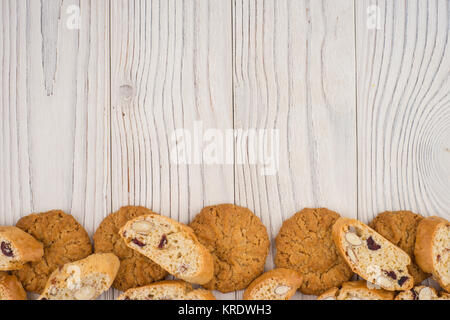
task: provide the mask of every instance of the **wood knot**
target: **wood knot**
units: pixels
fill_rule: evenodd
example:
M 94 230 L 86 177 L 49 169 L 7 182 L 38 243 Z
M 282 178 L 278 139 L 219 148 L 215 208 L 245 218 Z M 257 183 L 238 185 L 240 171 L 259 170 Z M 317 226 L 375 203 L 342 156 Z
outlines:
M 125 85 L 121 85 L 119 88 L 119 95 L 121 98 L 122 99 L 127 101 L 131 100 L 134 96 L 135 92 L 134 91 L 134 87 L 130 85 L 126 84 Z

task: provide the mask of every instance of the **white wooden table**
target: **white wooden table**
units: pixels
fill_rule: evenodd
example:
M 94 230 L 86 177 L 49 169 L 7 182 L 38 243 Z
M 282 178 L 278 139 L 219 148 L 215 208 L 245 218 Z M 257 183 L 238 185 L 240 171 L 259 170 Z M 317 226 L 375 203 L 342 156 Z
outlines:
M 283 220 L 305 207 L 325 206 L 347 216 L 367 221 L 383 210 L 407 209 L 423 214 L 450 218 L 450 5 L 448 0 L 371 1 L 367 0 L 197 0 L 137 0 L 133 1 L 117 0 L 0 0 L 0 224 L 14 224 L 20 217 L 30 213 L 59 208 L 71 213 L 83 224 L 91 235 L 105 215 L 125 204 L 143 205 L 186 223 L 205 205 L 229 202 L 249 207 L 263 220 L 273 241 Z M 177 164 L 170 161 L 171 135 L 177 128 L 191 130 L 199 120 L 205 128 L 226 129 L 276 129 L 279 134 L 279 169 L 275 175 L 260 175 L 261 164 Z M 273 268 L 273 245 L 265 267 Z M 231 293 L 220 298 L 242 298 L 242 293 Z M 111 299 L 117 294 L 111 291 L 104 296 Z

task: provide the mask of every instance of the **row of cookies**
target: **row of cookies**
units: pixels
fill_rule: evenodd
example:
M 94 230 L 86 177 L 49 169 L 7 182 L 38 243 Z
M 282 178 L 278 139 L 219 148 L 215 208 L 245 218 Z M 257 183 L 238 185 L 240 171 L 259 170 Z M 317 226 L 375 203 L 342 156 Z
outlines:
M 379 215 L 371 222 L 370 227 L 354 219 L 343 218 L 334 212 L 324 208 L 320 209 L 305 209 L 295 215 L 284 223 L 277 238 L 277 251 L 276 262 L 277 266 L 289 267 L 298 271 L 306 278 L 300 290 L 304 293 L 309 294 L 322 295 L 320 299 L 333 297 L 345 297 L 347 292 L 359 292 L 363 289 L 376 297 L 393 298 L 395 291 L 417 292 L 413 297 L 419 297 L 418 292 L 425 288 L 419 286 L 413 287 L 429 277 L 430 272 L 444 290 L 449 291 L 449 265 L 450 229 L 448 221 L 436 217 L 426 218 L 408 211 L 386 212 Z M 354 272 L 367 281 L 367 284 L 346 282 L 352 277 Z M 449 297 L 445 294 L 441 294 L 442 300 Z M 424 292 L 432 291 L 432 288 L 426 288 Z M 421 296 L 436 296 L 425 293 Z
M 164 278 L 168 272 L 191 283 L 201 284 L 206 288 L 228 292 L 247 288 L 244 299 L 288 299 L 300 286 L 300 291 L 309 294 L 319 294 L 331 288 L 340 286 L 352 276 L 352 261 L 347 254 L 359 249 L 352 244 L 351 250 L 337 250 L 330 231 L 339 218 L 338 214 L 326 209 L 304 209 L 283 224 L 276 241 L 277 246 L 276 265 L 281 268 L 269 272 L 259 277 L 263 270 L 269 247 L 267 231 L 259 219 L 248 209 L 229 204 L 205 207 L 188 227 L 177 222 L 154 213 L 144 207 L 125 207 L 105 218 L 94 235 L 95 252 L 108 252 L 118 257 L 120 263 L 112 286 L 122 291 L 130 289 L 120 297 L 126 300 L 133 296 L 148 296 L 147 291 L 153 291 L 161 287 L 174 286 L 187 297 L 203 297 L 186 282 L 160 282 L 148 285 Z M 84 258 L 89 255 L 92 249 L 87 233 L 71 216 L 59 211 L 46 212 L 23 217 L 16 225 L 43 243 L 45 253 L 43 259 L 28 263 L 15 273 L 28 291 L 41 293 L 51 272 L 69 262 L 78 260 L 73 256 Z M 398 225 L 394 223 L 388 228 L 389 216 L 408 218 L 409 213 L 385 213 L 378 217 L 381 232 L 396 234 L 390 230 Z M 370 228 L 371 240 L 375 247 L 386 240 Z M 408 231 L 407 240 L 403 246 L 407 252 L 412 232 Z M 340 248 L 348 245 L 347 232 L 335 239 L 347 239 Z M 393 249 L 395 253 L 404 252 L 387 242 L 386 247 Z M 408 288 L 413 277 L 403 283 Z M 401 223 L 400 226 L 410 227 L 411 223 Z M 360 233 L 366 226 L 357 225 Z M 402 248 L 402 236 L 397 241 Z M 448 258 L 445 251 L 443 261 Z M 267 291 L 273 295 L 267 297 Z M 206 292 L 206 297 L 213 296 Z M 399 278 L 407 277 L 399 274 Z
M 53 211 L 30 215 L 19 220 L 16 227 L 6 227 L 26 235 L 40 247 L 41 253 L 32 259 L 16 258 L 22 262 L 20 267 L 4 268 L 17 276 L 15 283 L 19 287 L 23 284 L 26 290 L 40 294 L 40 299 L 92 299 L 111 286 L 125 292 L 118 299 L 194 299 L 214 299 L 210 291 L 201 289 L 193 289 L 190 283 L 201 284 L 206 288 L 228 292 L 248 288 L 243 297 L 247 299 L 260 299 L 267 286 L 272 286 L 274 298 L 288 298 L 294 294 L 302 282 L 302 278 L 297 272 L 281 268 L 268 272 L 261 276 L 270 245 L 266 229 L 259 219 L 248 209 L 229 204 L 205 207 L 189 227 L 153 212 L 147 208 L 130 206 L 124 207 L 105 218 L 94 234 L 94 255 L 86 232 L 72 216 L 60 211 Z M 160 281 L 169 273 L 182 280 L 172 280 Z M 17 244 L 18 247 L 30 248 L 29 244 L 25 245 Z
M 0 300 L 25 300 L 27 291 L 41 294 L 39 299 L 45 300 L 50 298 L 57 299 L 94 299 L 110 287 L 117 273 L 119 266 L 119 259 L 113 254 L 92 254 L 92 247 L 88 234 L 83 228 L 72 216 L 60 211 L 51 211 L 46 213 L 32 214 L 19 220 L 16 226 L 6 226 L 0 227 L 0 243 L 1 248 L 0 263 Z
M 382 289 L 382 288 L 370 285 L 370 283 L 363 280 L 353 281 L 343 283 L 340 288 L 331 288 L 317 298 L 317 300 L 450 300 L 450 294 L 445 292 L 439 292 L 434 288 L 427 286 L 416 286 L 410 290 L 397 292 Z
M 28 215 L 17 222 L 16 227 L 3 227 L 0 233 L 3 254 L 0 258 L 0 269 L 9 271 L 8 280 L 15 279 L 16 287 L 24 287 L 26 291 L 40 294 L 41 299 L 67 299 L 81 297 L 95 298 L 110 285 L 122 291 L 147 285 L 165 278 L 168 273 L 188 282 L 202 285 L 210 289 L 218 289 L 224 292 L 245 288 L 255 278 L 262 273 L 269 246 L 267 231 L 260 221 L 250 210 L 231 205 L 204 208 L 191 225 L 196 228 L 205 244 L 201 244 L 191 228 L 166 217 L 157 214 L 144 207 L 124 207 L 105 218 L 94 234 L 94 242 L 95 254 L 92 255 L 92 248 L 90 240 L 85 230 L 72 216 L 58 210 L 42 213 Z M 98 279 L 98 282 L 104 284 L 100 291 L 96 289 L 96 282 L 91 276 L 94 272 L 103 277 L 105 273 L 98 270 L 101 266 L 99 257 L 107 257 L 99 253 L 109 253 L 109 257 L 117 259 L 118 263 L 109 262 L 104 265 L 118 266 L 107 273 L 109 281 Z M 223 224 L 215 229 L 214 239 L 210 241 L 208 234 L 212 231 L 208 226 L 214 220 Z M 89 264 L 89 277 L 72 264 L 80 266 Z M 188 283 L 173 282 L 177 288 L 188 288 Z M 80 295 L 74 294 L 86 287 L 94 287 Z M 236 241 L 243 242 L 237 248 L 233 247 Z M 217 252 L 211 252 L 211 244 L 217 248 Z M 12 232 L 19 237 L 7 237 Z M 27 237 L 27 242 L 21 241 L 20 237 Z M 167 281 L 153 285 L 167 285 Z M 233 265 L 241 270 L 230 270 Z M 225 260 L 230 260 L 230 264 L 221 263 Z M 17 297 L 23 297 L 23 289 Z M 74 285 L 74 276 L 78 283 Z M 18 254 L 23 249 L 25 254 Z M 96 270 L 95 264 L 100 264 Z

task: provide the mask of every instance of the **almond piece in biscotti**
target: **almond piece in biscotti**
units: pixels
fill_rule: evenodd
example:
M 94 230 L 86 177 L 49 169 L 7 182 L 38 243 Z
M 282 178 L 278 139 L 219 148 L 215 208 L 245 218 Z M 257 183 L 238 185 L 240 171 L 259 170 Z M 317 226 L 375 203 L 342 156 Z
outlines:
M 361 240 L 355 233 L 351 232 L 347 232 L 345 235 L 345 238 L 347 242 L 353 246 L 358 246 L 362 245 L 362 241 Z

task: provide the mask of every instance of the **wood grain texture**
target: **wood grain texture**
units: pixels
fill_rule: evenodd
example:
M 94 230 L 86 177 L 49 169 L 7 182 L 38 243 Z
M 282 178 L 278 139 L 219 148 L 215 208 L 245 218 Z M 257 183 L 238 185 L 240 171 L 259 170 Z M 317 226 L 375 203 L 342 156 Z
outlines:
M 260 166 L 245 165 L 236 167 L 236 203 L 252 208 L 267 227 L 272 241 L 272 249 L 266 264 L 267 269 L 273 268 L 273 258 L 275 254 L 274 240 L 283 221 L 305 207 L 327 207 L 349 217 L 356 217 L 356 124 L 353 1 L 265 1 L 235 0 L 233 12 L 234 40 L 234 68 L 235 128 L 277 129 L 280 137 L 279 168 L 277 174 L 264 176 L 260 174 Z
M 70 213 L 92 234 L 101 219 L 110 211 L 109 163 L 109 1 L 83 1 L 81 5 L 76 1 L 13 1 L 3 0 L 0 5 L 0 44 L 1 82 L 0 99 L 1 103 L 0 138 L 0 224 L 14 225 L 20 217 L 28 214 L 58 208 Z M 69 29 L 66 23 L 69 18 L 67 10 L 71 4 L 81 8 L 81 29 Z
M 367 223 L 380 211 L 407 209 L 426 215 L 439 215 L 450 220 L 450 66 L 449 43 L 450 1 L 446 0 L 209 0 L 22 0 L 1 0 L 0 8 L 0 225 L 14 224 L 22 215 L 58 208 L 73 214 L 91 234 L 106 215 L 124 205 L 143 205 L 187 224 L 206 205 L 229 202 L 249 207 L 262 219 L 273 242 L 283 221 L 305 207 L 327 207 L 349 217 L 357 217 Z M 173 133 L 181 129 L 193 139 L 198 127 L 218 129 L 223 135 L 228 128 L 245 135 L 236 137 L 220 163 L 210 164 L 203 160 L 209 141 L 199 140 L 200 150 L 191 150 L 189 164 L 178 158 Z M 262 175 L 265 164 L 240 162 L 255 151 L 245 134 L 254 129 L 275 130 L 279 140 L 278 170 L 272 175 Z M 81 12 L 80 28 L 70 28 L 77 7 Z M 275 249 L 272 245 L 265 269 L 272 269 Z M 242 298 L 242 292 L 215 295 L 219 298 Z M 118 293 L 112 290 L 101 298 L 114 299 Z M 295 299 L 313 299 L 309 296 L 296 295 Z
M 450 68 L 449 37 L 450 5 L 449 1 L 441 0 L 423 1 L 356 1 L 357 60 L 358 80 L 358 143 L 359 217 L 364 221 L 369 221 L 378 213 L 385 210 L 409 210 L 426 215 L 438 215 L 450 219 L 450 154 L 449 150 L 450 142 Z M 371 23 L 374 5 L 378 10 L 378 28 Z
M 174 154 L 173 132 L 178 129 L 186 129 L 193 135 L 195 121 L 201 121 L 204 129 L 213 128 L 224 130 L 232 127 L 231 20 L 231 3 L 224 1 L 113 1 L 112 6 L 111 24 L 112 92 L 112 196 L 114 211 L 123 205 L 142 205 L 187 224 L 206 205 L 224 202 L 234 202 L 233 187 L 233 169 L 232 165 L 180 164 L 172 161 Z M 231 294 L 223 297 L 235 297 Z

